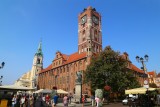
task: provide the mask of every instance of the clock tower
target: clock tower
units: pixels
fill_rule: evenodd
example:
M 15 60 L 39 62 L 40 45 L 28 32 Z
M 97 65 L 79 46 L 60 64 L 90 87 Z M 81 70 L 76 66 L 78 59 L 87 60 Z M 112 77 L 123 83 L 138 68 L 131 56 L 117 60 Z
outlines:
M 94 53 L 98 53 L 102 51 L 102 40 L 101 23 L 101 16 L 96 10 L 96 9 L 89 6 L 88 8 L 83 10 L 83 12 L 79 14 L 78 19 L 78 51 L 79 53 L 86 52 L 88 56 L 92 55 Z
M 43 57 L 42 48 L 42 44 L 40 41 L 38 48 L 38 49 L 34 56 L 32 69 L 31 70 L 31 77 L 32 83 L 31 84 L 32 88 L 38 87 L 37 86 L 38 78 L 38 74 L 43 68 Z

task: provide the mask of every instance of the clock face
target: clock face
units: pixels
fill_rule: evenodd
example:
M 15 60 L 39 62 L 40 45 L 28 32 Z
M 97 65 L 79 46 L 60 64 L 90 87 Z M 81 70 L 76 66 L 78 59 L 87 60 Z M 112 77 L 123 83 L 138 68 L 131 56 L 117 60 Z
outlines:
M 98 24 L 99 23 L 99 19 L 95 16 L 94 15 L 92 19 L 94 23 Z
M 87 19 L 86 15 L 82 17 L 81 20 L 81 24 L 84 24 L 85 23 Z

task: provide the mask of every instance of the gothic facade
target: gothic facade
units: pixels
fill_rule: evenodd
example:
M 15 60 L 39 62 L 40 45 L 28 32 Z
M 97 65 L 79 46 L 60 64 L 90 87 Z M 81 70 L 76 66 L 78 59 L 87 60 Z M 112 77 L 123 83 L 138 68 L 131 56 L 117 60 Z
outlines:
M 79 14 L 78 19 L 78 51 L 70 55 L 68 55 L 64 54 L 59 51 L 57 51 L 55 57 L 52 62 L 47 68 L 43 69 L 39 72 L 38 79 L 38 85 L 39 89 L 52 89 L 55 85 L 58 89 L 62 89 L 71 93 L 75 93 L 76 78 L 76 74 L 78 71 L 82 71 L 82 76 L 83 78 L 83 73 L 86 69 L 89 64 L 90 64 L 91 56 L 97 54 L 102 51 L 102 39 L 101 20 L 101 15 L 97 12 L 95 8 L 89 7 L 88 8 L 83 10 L 83 12 Z M 137 76 L 144 73 L 144 71 L 140 70 L 129 61 L 129 63 L 128 68 L 133 70 L 135 75 L 136 76 Z M 86 94 L 90 94 L 90 87 L 85 84 L 83 84 L 82 89 L 82 93 Z M 125 53 L 121 56 L 129 60 L 128 54 L 126 53 Z M 143 80 L 140 78 L 139 78 L 139 79 Z
M 102 51 L 102 42 L 101 23 L 101 15 L 93 8 L 92 7 L 88 7 L 86 10 L 85 8 L 83 12 L 79 14 L 78 19 L 78 52 L 72 53 L 74 54 L 68 55 L 64 54 L 59 51 L 57 52 L 53 61 L 48 67 L 44 69 L 39 73 L 38 82 L 39 88 L 47 88 L 52 89 L 53 86 L 55 86 L 61 89 L 65 90 L 69 92 L 74 93 L 75 87 L 76 76 L 76 72 L 81 71 L 83 72 L 85 70 L 88 64 L 90 63 L 90 59 L 93 54 L 96 54 Z M 82 86 L 83 93 L 88 93 L 89 91 L 89 87 L 85 85 Z M 83 73 L 82 72 L 82 77 L 83 75 Z

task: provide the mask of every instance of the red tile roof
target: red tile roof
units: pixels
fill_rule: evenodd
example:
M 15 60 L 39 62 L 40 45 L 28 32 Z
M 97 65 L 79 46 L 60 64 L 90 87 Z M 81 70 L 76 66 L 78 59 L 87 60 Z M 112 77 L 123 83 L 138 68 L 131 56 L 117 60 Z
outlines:
M 75 53 L 74 53 L 70 55 L 62 54 L 62 55 L 64 59 L 65 60 L 66 60 L 63 64 L 63 65 L 76 61 L 86 57 L 86 52 L 84 52 L 80 54 L 77 52 Z M 131 69 L 135 71 L 141 73 L 145 73 L 143 72 L 145 71 L 141 70 L 137 67 L 131 63 L 130 69 Z M 40 73 L 45 72 L 52 69 L 52 64 L 50 64 L 47 68 L 43 69 Z
M 144 73 L 144 71 L 139 69 L 139 68 L 134 65 L 131 63 L 131 65 L 130 69 L 131 69 L 140 73 Z
M 69 55 L 62 54 L 62 57 L 65 59 L 63 60 L 67 60 L 63 63 L 63 65 L 76 61 L 86 57 L 86 53 L 84 52 L 80 54 L 77 52 L 75 53 L 74 53 L 68 56 Z M 45 72 L 52 69 L 52 64 L 50 64 L 47 68 L 43 69 L 40 73 Z
M 40 73 L 47 71 L 52 69 L 52 64 L 50 64 L 47 68 L 43 69 L 42 70 Z
M 147 73 L 150 75 L 154 75 L 156 73 L 153 71 Z
M 72 54 L 68 57 L 68 58 L 66 62 L 64 64 L 70 63 L 78 60 L 86 57 L 86 53 L 84 52 L 80 54 L 77 52 Z
M 62 54 L 62 55 L 65 61 L 66 60 L 67 60 L 69 56 L 65 54 Z

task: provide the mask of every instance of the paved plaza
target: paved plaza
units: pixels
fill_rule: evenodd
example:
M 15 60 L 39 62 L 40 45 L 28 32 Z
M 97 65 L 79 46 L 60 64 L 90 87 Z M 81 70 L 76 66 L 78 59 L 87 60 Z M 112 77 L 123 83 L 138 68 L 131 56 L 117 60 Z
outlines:
M 87 103 L 84 104 L 84 106 L 81 104 L 75 103 L 75 99 L 72 98 L 71 100 L 71 104 L 67 105 L 70 107 L 92 107 L 91 104 L 91 99 L 89 98 L 87 98 Z M 107 104 L 105 101 L 103 104 L 103 107 L 129 107 L 126 105 L 124 105 L 120 102 L 115 102 L 114 104 L 114 102 Z M 56 107 L 64 107 L 63 104 L 64 103 L 58 103 Z M 97 106 L 92 106 L 95 107 Z M 78 101 L 77 99 L 76 101 Z
M 123 103 L 111 103 L 109 104 L 104 104 L 103 107 L 129 107 L 126 105 L 121 104 Z M 69 107 L 83 107 L 82 104 L 77 104 L 75 105 L 69 105 Z M 63 107 L 63 105 L 64 104 L 60 103 L 59 104 L 58 103 L 56 107 Z M 93 107 L 90 105 L 84 105 L 84 107 Z M 95 107 L 97 106 L 92 106 Z

